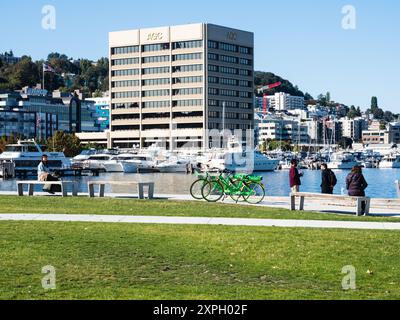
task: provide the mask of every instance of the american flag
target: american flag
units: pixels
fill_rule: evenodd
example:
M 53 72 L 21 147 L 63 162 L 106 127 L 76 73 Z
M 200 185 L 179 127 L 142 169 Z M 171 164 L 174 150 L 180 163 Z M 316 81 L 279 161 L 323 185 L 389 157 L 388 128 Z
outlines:
M 43 66 L 43 72 L 50 72 L 55 73 L 54 67 L 53 69 L 50 65 L 44 63 Z

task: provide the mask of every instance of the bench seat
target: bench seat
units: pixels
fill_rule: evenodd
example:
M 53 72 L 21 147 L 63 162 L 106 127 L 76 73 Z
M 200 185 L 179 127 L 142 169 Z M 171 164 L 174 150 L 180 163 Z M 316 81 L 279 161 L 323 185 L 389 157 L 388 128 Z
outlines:
M 24 196 L 23 187 L 24 185 L 28 185 L 28 195 L 33 197 L 34 193 L 34 186 L 37 185 L 43 185 L 41 186 L 50 185 L 56 185 L 61 186 L 61 192 L 63 197 L 68 197 L 67 186 L 71 185 L 72 187 L 72 196 L 78 196 L 78 183 L 74 181 L 40 181 L 36 180 L 28 181 L 23 180 L 25 181 L 16 181 L 17 185 L 18 193 L 19 196 Z
M 370 197 L 353 197 L 345 195 L 336 195 L 313 193 L 300 192 L 296 193 L 291 193 L 290 198 L 291 196 L 291 210 L 294 211 L 296 210 L 296 198 L 300 198 L 300 202 L 299 209 L 300 211 L 304 211 L 305 199 L 324 200 L 333 201 L 333 204 L 337 205 L 341 204 L 342 205 L 346 204 L 350 206 L 355 206 L 356 213 L 357 217 L 362 215 L 362 210 L 363 202 L 365 205 L 365 215 L 368 215 L 370 211 L 371 201 Z
M 148 199 L 153 199 L 154 197 L 155 182 L 139 182 L 131 181 L 133 182 L 127 181 L 89 181 L 88 183 L 89 197 L 93 198 L 94 197 L 95 197 L 94 187 L 99 185 L 99 197 L 104 197 L 105 195 L 105 187 L 106 185 L 113 186 L 130 186 L 137 187 L 138 189 L 139 199 L 145 199 L 145 195 L 144 190 L 145 187 L 148 187 Z

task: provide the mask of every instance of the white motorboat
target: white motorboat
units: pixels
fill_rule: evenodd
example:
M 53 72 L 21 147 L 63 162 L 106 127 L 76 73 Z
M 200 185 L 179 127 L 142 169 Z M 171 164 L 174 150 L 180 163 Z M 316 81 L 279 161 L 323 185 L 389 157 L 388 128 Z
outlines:
M 41 161 L 43 155 L 46 154 L 49 160 L 49 168 L 53 170 L 63 169 L 67 169 L 71 167 L 71 160 L 65 156 L 63 152 L 45 152 L 43 147 L 38 145 L 35 140 L 20 140 L 17 144 L 13 144 L 7 145 L 5 150 L 0 156 L 0 162 L 13 162 L 15 165 L 15 170 L 17 171 L 36 172 L 38 166 Z
M 250 173 L 255 172 L 263 172 L 274 171 L 278 168 L 279 164 L 279 160 L 268 158 L 270 157 L 266 156 L 259 152 L 253 152 L 251 153 L 223 153 L 215 155 L 207 164 L 208 168 L 212 170 L 215 169 L 219 170 L 223 170 L 227 169 L 233 171 L 246 172 Z
M 123 167 L 124 173 L 133 173 L 151 171 L 157 171 L 156 166 L 156 162 L 154 158 L 151 154 L 137 154 L 131 156 L 131 159 L 127 160 L 121 161 L 121 163 Z
M 390 155 L 383 157 L 379 164 L 379 168 L 400 168 L 400 155 L 393 154 L 391 155 Z
M 188 160 L 171 159 L 157 165 L 156 168 L 162 173 L 187 173 L 188 171 L 188 166 L 192 163 Z
M 345 153 L 336 153 L 331 157 L 331 161 L 328 164 L 329 168 L 331 169 L 346 170 L 351 170 L 353 167 L 361 165 L 360 164 L 359 162 L 355 160 L 355 158 L 353 154 L 348 152 L 343 152 Z
M 114 156 L 110 154 L 97 154 L 89 157 L 87 160 L 83 161 L 83 167 L 86 169 L 101 170 L 105 170 L 105 163 L 111 160 Z
M 109 161 L 104 162 L 104 167 L 106 171 L 106 172 L 115 173 L 122 173 L 128 171 L 129 171 L 129 173 L 138 171 L 137 170 L 137 165 L 133 166 L 132 169 L 129 169 L 130 166 L 126 165 L 124 165 L 127 161 L 131 160 L 135 160 L 136 158 L 134 154 L 130 154 L 126 153 L 128 154 L 121 154 L 117 156 L 112 157 Z

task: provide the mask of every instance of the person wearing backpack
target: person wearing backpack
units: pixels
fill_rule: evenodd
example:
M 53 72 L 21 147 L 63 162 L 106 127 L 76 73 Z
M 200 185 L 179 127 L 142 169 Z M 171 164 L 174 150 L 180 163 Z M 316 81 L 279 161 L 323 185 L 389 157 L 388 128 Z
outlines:
M 337 179 L 335 174 L 332 170 L 327 168 L 329 167 L 325 163 L 321 165 L 322 179 L 321 188 L 322 194 L 333 194 L 334 188 L 335 187 L 337 183 Z

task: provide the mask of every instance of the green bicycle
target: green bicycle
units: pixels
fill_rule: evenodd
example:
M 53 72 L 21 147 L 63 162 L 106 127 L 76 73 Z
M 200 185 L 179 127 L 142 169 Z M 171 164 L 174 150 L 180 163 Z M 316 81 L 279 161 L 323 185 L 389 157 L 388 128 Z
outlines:
M 207 171 L 205 175 L 201 175 L 198 171 L 195 171 L 195 175 L 196 175 L 198 179 L 191 185 L 190 189 L 190 193 L 193 198 L 197 200 L 202 200 L 204 199 L 201 192 L 202 188 L 209 182 L 211 177 Z
M 229 196 L 237 203 L 242 199 L 246 202 L 252 204 L 257 204 L 262 202 L 265 197 L 265 188 L 261 181 L 262 181 L 262 177 L 239 174 L 232 176 L 224 177 L 222 171 L 219 177 L 209 179 L 203 186 L 201 192 L 204 199 L 209 202 L 216 202 Z

